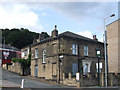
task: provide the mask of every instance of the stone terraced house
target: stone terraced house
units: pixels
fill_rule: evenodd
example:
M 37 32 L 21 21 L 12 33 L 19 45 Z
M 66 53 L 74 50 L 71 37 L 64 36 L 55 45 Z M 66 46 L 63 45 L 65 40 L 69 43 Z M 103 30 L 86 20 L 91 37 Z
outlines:
M 40 34 L 38 40 L 34 40 L 34 42 L 31 46 L 31 76 L 35 77 L 44 78 L 50 80 L 62 81 L 63 79 L 63 72 L 67 77 L 68 73 L 72 73 L 72 77 L 76 75 L 76 72 L 80 72 L 83 71 L 83 74 L 89 73 L 93 75 L 94 77 L 97 72 L 97 66 L 98 60 L 96 52 L 97 49 L 100 49 L 101 51 L 100 68 L 100 72 L 104 72 L 104 44 L 98 41 L 95 34 L 93 37 L 93 39 L 90 39 L 74 33 L 67 31 L 63 33 L 59 34 L 58 33 L 57 26 L 54 27 L 56 28 L 52 31 L 51 35 L 52 34 L 50 38 L 44 39 L 44 36 Z

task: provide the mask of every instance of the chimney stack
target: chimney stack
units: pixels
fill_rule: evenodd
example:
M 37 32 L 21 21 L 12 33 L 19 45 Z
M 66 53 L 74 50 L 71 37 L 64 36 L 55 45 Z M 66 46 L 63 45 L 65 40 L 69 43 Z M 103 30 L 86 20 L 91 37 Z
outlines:
M 51 35 L 53 36 L 51 37 L 55 37 L 58 36 L 57 24 L 56 26 L 55 24 L 55 29 L 53 30 Z
M 38 41 L 36 40 L 38 39 L 34 38 L 33 43 L 34 44 Z
M 37 42 L 41 42 L 40 41 L 45 39 L 45 36 L 43 32 L 40 34 L 39 35 L 39 39 L 38 37 Z
M 40 41 L 45 39 L 45 37 L 43 33 L 42 33 L 40 34 L 39 35 L 39 39 Z
M 98 39 L 96 37 L 96 35 L 93 35 L 93 40 L 97 40 L 98 41 Z

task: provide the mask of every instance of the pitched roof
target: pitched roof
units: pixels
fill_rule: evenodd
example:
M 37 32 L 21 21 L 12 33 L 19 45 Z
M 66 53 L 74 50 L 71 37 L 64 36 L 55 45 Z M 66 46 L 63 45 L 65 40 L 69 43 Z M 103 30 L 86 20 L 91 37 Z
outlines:
M 78 39 L 88 41 L 100 43 L 103 43 L 96 40 L 85 37 L 71 32 L 70 31 L 66 31 L 66 32 L 60 34 L 56 37 L 52 38 L 53 37 L 50 37 L 39 42 L 34 43 L 36 44 L 31 44 L 31 46 L 37 45 L 43 42 L 45 42 L 53 39 L 57 39 L 57 38 L 66 36 L 66 37 Z
M 8 49 L 16 51 L 21 51 L 15 47 L 5 44 L 4 46 L 4 44 L 0 44 L 0 48 L 4 49 Z
M 99 42 L 99 41 L 85 37 L 71 32 L 70 31 L 66 31 L 66 32 L 60 34 L 60 36 L 65 36 L 78 39 L 89 41 Z

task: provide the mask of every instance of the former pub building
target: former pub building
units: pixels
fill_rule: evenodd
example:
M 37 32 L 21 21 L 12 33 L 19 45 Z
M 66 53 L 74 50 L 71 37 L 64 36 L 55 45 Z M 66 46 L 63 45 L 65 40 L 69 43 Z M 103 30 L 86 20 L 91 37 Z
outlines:
M 52 32 L 50 37 L 46 39 L 44 39 L 44 35 L 40 34 L 38 40 L 34 40 L 32 45 L 31 46 L 31 76 L 48 79 L 51 80 L 62 81 L 63 79 L 63 72 L 67 77 L 68 73 L 72 73 L 72 77 L 76 75 L 76 72 L 81 72 L 82 70 L 84 75 L 85 75 L 89 73 L 93 75 L 94 76 L 97 72 L 98 71 L 96 65 L 97 67 L 98 59 L 96 54 L 96 50 L 99 49 L 101 50 L 100 68 L 100 72 L 104 72 L 104 52 L 103 43 L 99 42 L 96 37 L 96 35 L 93 36 L 93 39 L 90 39 L 74 33 L 67 31 L 63 33 L 59 34 L 58 33 L 57 26 L 55 26 L 55 28 Z

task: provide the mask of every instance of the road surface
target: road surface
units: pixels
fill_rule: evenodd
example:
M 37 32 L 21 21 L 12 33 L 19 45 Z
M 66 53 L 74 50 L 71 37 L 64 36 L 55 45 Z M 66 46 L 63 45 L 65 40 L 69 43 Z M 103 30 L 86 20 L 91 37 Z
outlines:
M 14 73 L 10 72 L 6 70 L 2 70 L 2 87 L 20 87 L 21 86 L 21 82 L 23 78 L 25 80 L 24 87 L 27 88 L 60 88 L 60 86 L 48 84 L 41 82 L 28 78 L 24 77 L 25 76 L 20 76 Z
M 64 87 L 56 85 L 47 84 L 39 81 L 38 80 L 34 80 L 23 76 L 20 76 L 14 73 L 10 72 L 6 70 L 2 70 L 2 74 L 0 70 L 0 80 L 2 80 L 2 87 L 8 87 L 6 88 L 2 88 L 2 90 L 22 90 L 17 87 L 20 87 L 21 83 L 21 80 L 24 79 L 25 79 L 25 81 L 24 88 L 28 88 L 26 89 L 21 89 L 24 90 L 44 90 L 41 88 L 44 88 L 46 90 L 50 90 L 51 87 L 51 90 L 56 90 L 57 87 L 57 90 L 65 90 L 63 89 L 68 90 L 120 90 L 120 87 L 110 87 L 106 88 L 102 87 L 90 87 L 86 88 L 88 87 L 84 88 L 78 88 Z M 10 88 L 10 87 L 14 87 L 15 88 Z M 0 87 L 1 89 L 1 85 Z

